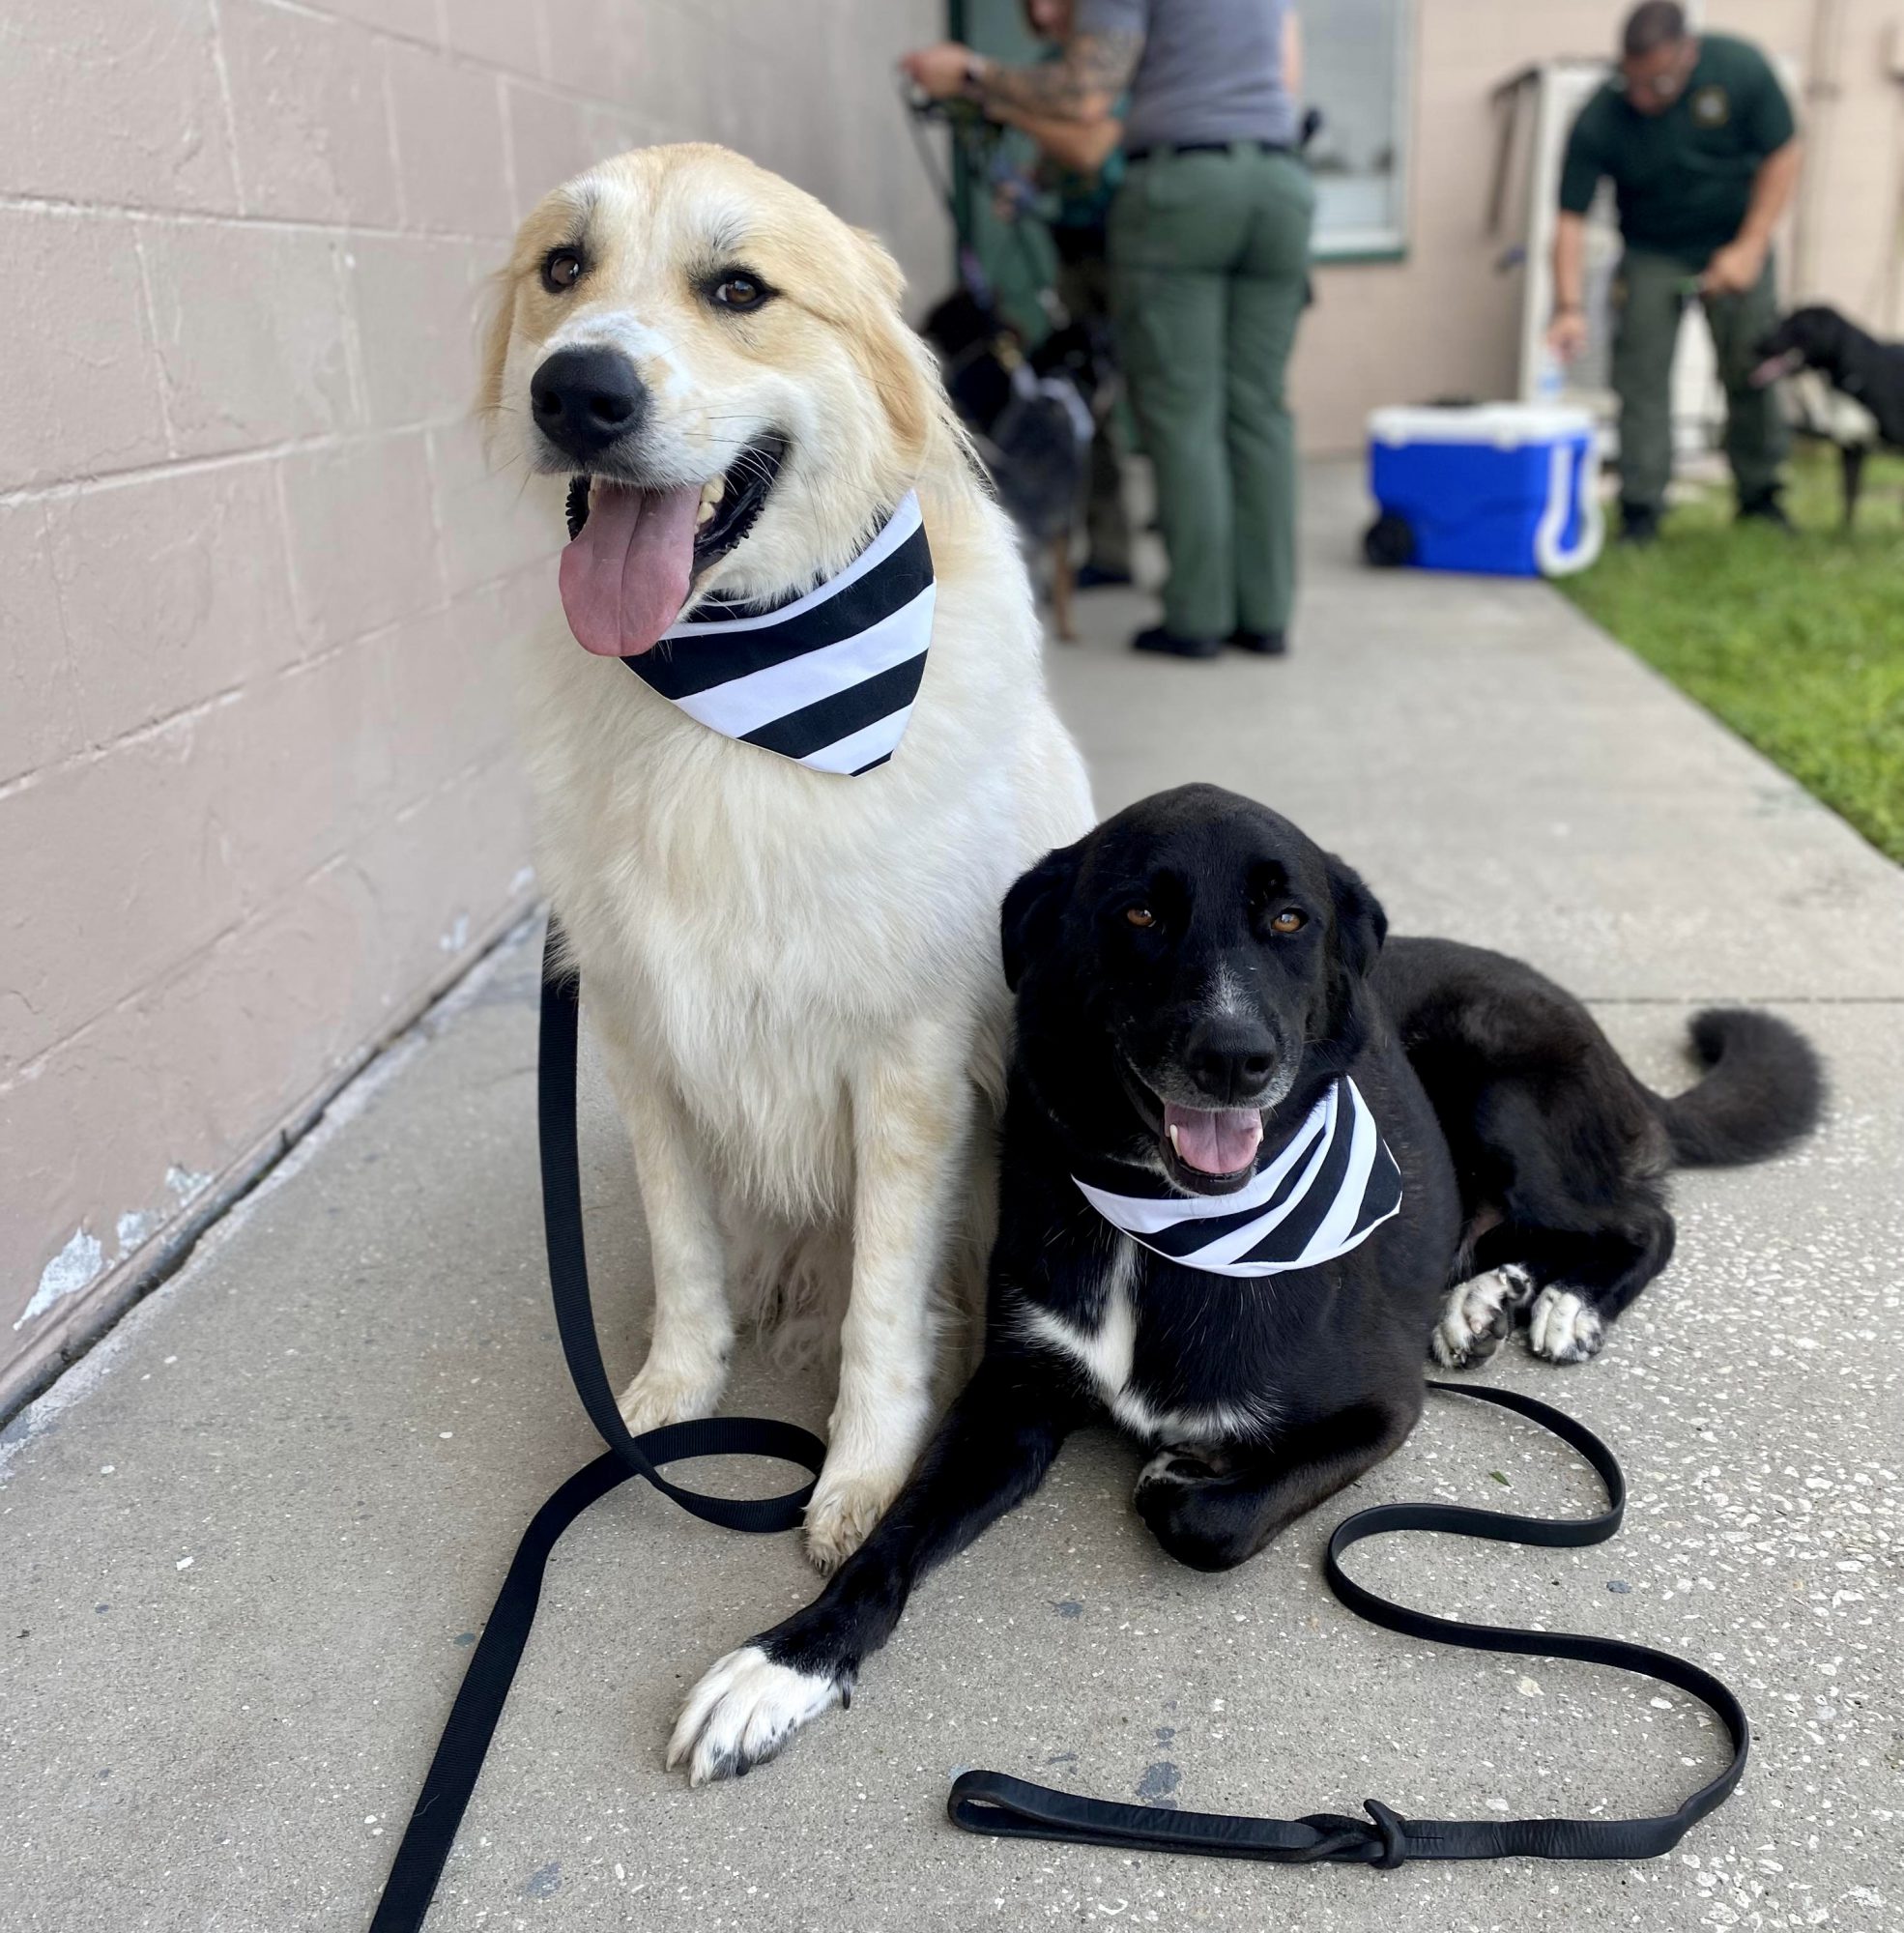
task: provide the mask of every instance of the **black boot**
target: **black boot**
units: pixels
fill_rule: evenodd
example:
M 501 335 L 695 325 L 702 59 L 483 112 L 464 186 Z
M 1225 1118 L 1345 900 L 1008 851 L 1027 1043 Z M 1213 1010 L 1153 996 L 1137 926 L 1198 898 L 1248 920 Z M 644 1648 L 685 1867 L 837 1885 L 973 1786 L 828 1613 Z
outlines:
M 1224 649 L 1222 639 L 1191 637 L 1174 634 L 1161 625 L 1140 631 L 1132 641 L 1132 648 L 1137 650 L 1188 658 L 1207 659 L 1219 656 Z
M 1227 642 L 1232 647 L 1256 655 L 1271 656 L 1286 655 L 1288 648 L 1286 634 L 1284 630 L 1260 631 L 1239 628 L 1229 635 Z
M 1736 523 L 1764 522 L 1789 534 L 1796 534 L 1796 527 L 1783 506 L 1778 488 L 1774 487 L 1746 498 L 1741 497 L 1735 518 Z
M 1621 527 L 1617 539 L 1618 544 L 1638 548 L 1651 545 L 1659 538 L 1660 524 L 1660 515 L 1658 506 L 1623 502 L 1621 505 Z

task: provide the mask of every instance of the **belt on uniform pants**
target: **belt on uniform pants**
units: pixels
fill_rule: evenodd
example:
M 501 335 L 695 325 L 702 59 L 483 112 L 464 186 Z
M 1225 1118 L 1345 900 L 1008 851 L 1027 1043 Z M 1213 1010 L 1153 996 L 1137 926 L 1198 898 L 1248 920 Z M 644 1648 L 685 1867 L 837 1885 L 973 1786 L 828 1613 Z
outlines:
M 1126 162 L 1134 162 L 1159 156 L 1205 153 L 1231 153 L 1242 145 L 1265 154 L 1292 154 L 1296 151 L 1291 143 L 1246 139 L 1242 140 L 1146 144 L 1125 150 Z

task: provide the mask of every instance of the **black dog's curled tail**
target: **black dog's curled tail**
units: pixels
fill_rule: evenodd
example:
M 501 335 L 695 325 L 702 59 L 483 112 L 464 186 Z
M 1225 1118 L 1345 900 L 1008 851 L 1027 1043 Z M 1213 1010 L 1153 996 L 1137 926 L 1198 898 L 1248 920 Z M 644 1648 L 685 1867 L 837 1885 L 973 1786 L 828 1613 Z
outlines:
M 1746 1009 L 1712 1008 L 1695 1014 L 1689 1027 L 1692 1049 L 1707 1071 L 1696 1084 L 1677 1097 L 1652 1097 L 1667 1132 L 1676 1165 L 1712 1167 L 1743 1165 L 1766 1159 L 1807 1136 L 1819 1122 L 1825 1096 L 1825 1078 L 1819 1058 L 1807 1040 L 1792 1025 L 1771 1015 Z

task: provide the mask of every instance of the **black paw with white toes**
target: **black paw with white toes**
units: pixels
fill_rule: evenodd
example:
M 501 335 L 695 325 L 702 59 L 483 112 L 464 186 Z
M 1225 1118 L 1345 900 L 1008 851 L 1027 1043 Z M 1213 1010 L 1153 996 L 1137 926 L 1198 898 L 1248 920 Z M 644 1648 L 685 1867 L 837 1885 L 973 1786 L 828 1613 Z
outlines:
M 684 1764 L 694 1786 L 744 1774 L 776 1755 L 796 1730 L 835 1705 L 851 1704 L 852 1673 L 815 1673 L 775 1661 L 758 1642 L 734 1651 L 716 1662 L 689 1693 L 672 1736 L 666 1761 L 669 1768 Z
M 1533 1282 L 1518 1265 L 1509 1264 L 1455 1285 L 1448 1294 L 1439 1319 L 1429 1341 L 1433 1360 L 1447 1368 L 1470 1367 L 1489 1359 L 1512 1331 L 1515 1312 L 1525 1306 L 1533 1293 Z
M 1551 1284 L 1537 1297 L 1530 1313 L 1528 1345 L 1534 1354 L 1558 1365 L 1587 1361 L 1599 1352 L 1605 1339 L 1605 1323 L 1596 1308 L 1576 1291 Z

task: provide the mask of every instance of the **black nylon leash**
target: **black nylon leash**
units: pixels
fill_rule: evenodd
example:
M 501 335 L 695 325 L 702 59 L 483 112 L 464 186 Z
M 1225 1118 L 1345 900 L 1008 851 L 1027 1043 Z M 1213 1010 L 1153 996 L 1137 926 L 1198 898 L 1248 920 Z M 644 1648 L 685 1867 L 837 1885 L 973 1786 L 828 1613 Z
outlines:
M 1606 1486 L 1608 1510 L 1588 1519 L 1544 1519 L 1439 1504 L 1389 1504 L 1355 1513 L 1337 1527 L 1327 1546 L 1324 1573 L 1337 1598 L 1356 1615 L 1399 1633 L 1482 1650 L 1564 1658 L 1615 1666 L 1672 1685 L 1706 1703 L 1724 1724 L 1735 1748 L 1730 1766 L 1666 1816 L 1640 1820 L 1413 1821 L 1367 1801 L 1368 1820 L 1323 1813 L 1289 1822 L 1193 1812 L 1089 1799 L 987 1770 L 963 1773 L 947 1797 L 952 1823 L 972 1833 L 1296 1863 L 1338 1861 L 1391 1867 L 1410 1859 L 1646 1859 L 1664 1853 L 1733 1791 L 1747 1763 L 1749 1721 L 1732 1691 L 1712 1674 L 1675 1656 L 1619 1640 L 1481 1626 L 1438 1618 L 1382 1599 L 1345 1575 L 1339 1559 L 1356 1542 L 1394 1531 L 1434 1531 L 1551 1547 L 1602 1543 L 1618 1530 L 1625 1508 L 1625 1480 L 1613 1453 L 1581 1424 L 1537 1399 L 1514 1392 L 1435 1382 L 1429 1388 L 1512 1409 L 1555 1433 L 1585 1457 Z M 523 1537 L 472 1658 L 395 1857 L 368 1933 L 419 1933 L 534 1624 L 547 1563 L 563 1531 L 593 1503 L 637 1474 L 694 1516 L 727 1528 L 765 1534 L 799 1524 L 813 1483 L 778 1497 L 729 1500 L 672 1485 L 657 1466 L 707 1456 L 763 1456 L 820 1472 L 825 1446 L 808 1430 L 773 1419 L 705 1418 L 632 1436 L 619 1413 L 599 1352 L 588 1283 L 577 1135 L 578 978 L 562 965 L 560 932 L 552 918 L 545 946 L 541 1000 L 537 1105 L 546 1247 L 558 1331 L 576 1392 L 607 1450 L 565 1481 L 536 1513 Z
M 570 1477 L 538 1510 L 522 1539 L 468 1668 L 390 1869 L 369 1933 L 417 1933 L 422 1925 L 532 1631 L 548 1559 L 564 1530 L 593 1503 L 637 1474 L 695 1517 L 735 1530 L 768 1534 L 798 1526 L 813 1485 L 769 1498 L 731 1499 L 699 1493 L 668 1482 L 657 1466 L 707 1456 L 755 1456 L 793 1462 L 819 1475 L 825 1447 L 811 1431 L 784 1422 L 748 1418 L 710 1418 L 671 1425 L 634 1437 L 621 1419 L 603 1365 L 592 1315 L 586 1258 L 577 1133 L 576 1080 L 580 980 L 562 966 L 560 931 L 552 918 L 545 943 L 540 1016 L 537 1099 L 540 1162 L 549 1274 L 560 1338 L 578 1397 L 608 1450 Z
M 1135 1805 L 1068 1793 L 984 1769 L 966 1772 L 951 1786 L 947 1809 L 955 1825 L 974 1833 L 1292 1863 L 1341 1862 L 1391 1868 L 1410 1860 L 1468 1860 L 1526 1857 L 1566 1860 L 1642 1860 L 1663 1855 L 1733 1792 L 1746 1767 L 1749 1745 L 1749 1718 L 1729 1688 L 1705 1669 L 1668 1653 L 1618 1639 L 1486 1626 L 1436 1617 L 1380 1597 L 1345 1574 L 1341 1559 L 1351 1546 L 1372 1537 L 1402 1531 L 1436 1532 L 1545 1547 L 1584 1546 L 1606 1541 L 1619 1530 L 1627 1499 L 1624 1475 L 1612 1451 L 1584 1425 L 1536 1399 L 1507 1390 L 1430 1382 L 1430 1389 L 1513 1410 L 1563 1439 L 1594 1468 L 1607 1491 L 1607 1510 L 1584 1519 L 1548 1519 L 1444 1504 L 1392 1503 L 1356 1512 L 1337 1526 L 1327 1544 L 1323 1574 L 1336 1597 L 1356 1616 L 1404 1635 L 1475 1650 L 1566 1659 L 1619 1668 L 1673 1686 L 1705 1703 L 1723 1724 L 1734 1747 L 1730 1764 L 1667 1815 L 1637 1819 L 1411 1820 L 1374 1799 L 1364 1802 L 1368 1819 L 1325 1813 L 1282 1821 Z

